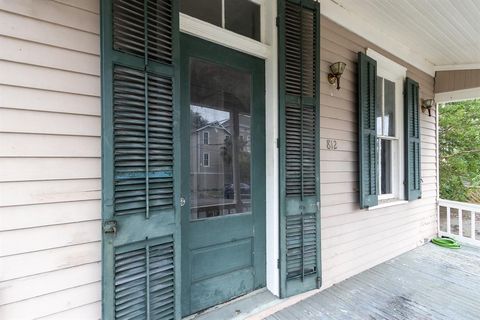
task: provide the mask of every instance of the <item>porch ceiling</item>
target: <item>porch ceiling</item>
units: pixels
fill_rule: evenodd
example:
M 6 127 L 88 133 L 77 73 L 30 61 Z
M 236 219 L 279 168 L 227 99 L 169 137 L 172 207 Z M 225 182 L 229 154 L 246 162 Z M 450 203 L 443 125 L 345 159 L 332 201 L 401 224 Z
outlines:
M 403 44 L 435 66 L 435 69 L 473 68 L 480 68 L 480 1 L 475 0 L 352 0 L 328 0 L 356 16 L 386 36 Z

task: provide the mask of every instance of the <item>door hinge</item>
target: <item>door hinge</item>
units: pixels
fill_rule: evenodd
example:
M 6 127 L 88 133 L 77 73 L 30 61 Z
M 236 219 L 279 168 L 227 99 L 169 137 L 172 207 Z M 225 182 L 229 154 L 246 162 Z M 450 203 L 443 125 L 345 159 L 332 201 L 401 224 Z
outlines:
M 105 221 L 103 225 L 103 229 L 104 233 L 116 235 L 118 226 L 118 224 L 116 220 L 107 220 L 109 221 Z
M 280 259 L 277 259 L 277 269 L 280 269 Z
M 280 17 L 277 16 L 275 19 L 275 23 L 277 27 L 279 27 L 280 21 Z
M 276 142 L 277 148 L 280 148 L 280 139 L 278 138 L 277 137 Z

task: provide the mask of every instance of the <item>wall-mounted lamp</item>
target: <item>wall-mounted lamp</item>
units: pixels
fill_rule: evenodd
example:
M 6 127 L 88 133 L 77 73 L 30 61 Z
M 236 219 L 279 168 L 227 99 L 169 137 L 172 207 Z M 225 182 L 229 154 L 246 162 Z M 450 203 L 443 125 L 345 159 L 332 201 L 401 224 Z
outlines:
M 425 112 L 428 111 L 428 116 L 431 116 L 431 109 L 432 109 L 434 104 L 434 100 L 432 99 L 422 99 L 422 102 L 421 109 L 423 113 L 427 113 Z
M 330 84 L 337 84 L 337 90 L 341 89 L 340 88 L 340 79 L 345 69 L 346 65 L 344 62 L 336 62 L 331 65 L 330 64 L 330 69 L 331 73 L 328 74 L 328 80 Z

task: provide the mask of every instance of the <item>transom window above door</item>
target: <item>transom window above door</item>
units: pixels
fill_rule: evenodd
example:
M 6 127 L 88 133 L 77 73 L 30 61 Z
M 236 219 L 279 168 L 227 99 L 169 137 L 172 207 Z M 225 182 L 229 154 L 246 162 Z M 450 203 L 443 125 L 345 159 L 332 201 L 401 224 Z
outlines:
M 180 11 L 185 14 L 220 27 L 261 42 L 261 0 L 180 0 Z

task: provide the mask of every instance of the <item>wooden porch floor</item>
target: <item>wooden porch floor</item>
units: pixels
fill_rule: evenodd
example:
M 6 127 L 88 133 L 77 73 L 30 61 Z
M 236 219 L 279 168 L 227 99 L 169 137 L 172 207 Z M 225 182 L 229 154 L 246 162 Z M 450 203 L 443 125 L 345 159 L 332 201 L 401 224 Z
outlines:
M 458 250 L 445 249 L 431 244 L 427 244 L 355 276 L 268 317 L 267 320 L 318 319 L 343 319 L 347 320 L 360 319 L 390 319 L 394 320 L 413 319 L 417 320 L 426 319 L 443 319 L 448 320 L 465 319 L 480 320 L 480 248 L 465 246 Z

